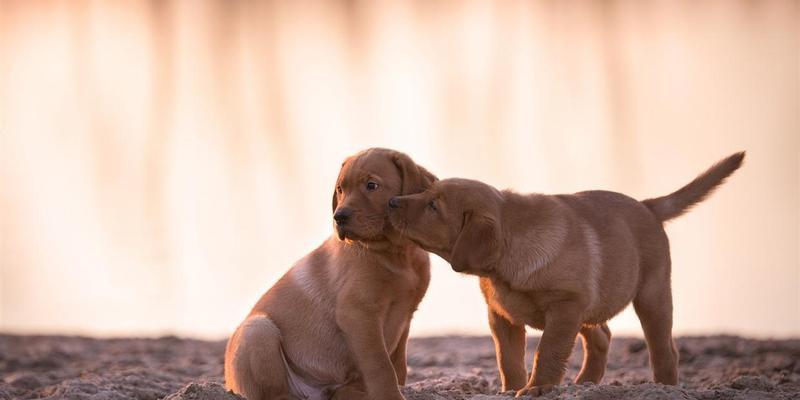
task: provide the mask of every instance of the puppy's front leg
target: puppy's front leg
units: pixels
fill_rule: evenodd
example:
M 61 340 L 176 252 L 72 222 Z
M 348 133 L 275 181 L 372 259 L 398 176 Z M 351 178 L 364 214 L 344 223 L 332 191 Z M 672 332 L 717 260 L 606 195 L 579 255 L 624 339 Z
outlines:
M 391 359 L 397 379 L 398 384 L 401 386 L 405 385 L 407 374 L 407 359 L 406 350 L 410 324 L 406 327 L 394 351 L 391 355 Z
M 495 345 L 497 363 L 500 373 L 503 392 L 511 390 L 520 390 L 525 384 L 527 377 L 524 361 L 526 344 L 525 339 L 526 334 L 524 325 L 515 325 L 490 309 L 489 312 L 489 323 Z
M 384 342 L 382 325 L 378 316 L 384 314 L 371 307 L 367 307 L 363 304 L 353 305 L 344 304 L 337 308 L 336 320 L 345 337 L 354 360 L 362 376 L 370 399 L 405 400 L 399 390 L 397 378 Z
M 517 392 L 517 397 L 524 395 L 537 396 L 551 391 L 556 385 L 560 384 L 566 371 L 566 363 L 572 349 L 581 324 L 580 319 L 580 308 L 575 304 L 561 304 L 549 307 L 545 314 L 545 326 L 533 362 L 533 372 L 527 385 L 521 390 Z

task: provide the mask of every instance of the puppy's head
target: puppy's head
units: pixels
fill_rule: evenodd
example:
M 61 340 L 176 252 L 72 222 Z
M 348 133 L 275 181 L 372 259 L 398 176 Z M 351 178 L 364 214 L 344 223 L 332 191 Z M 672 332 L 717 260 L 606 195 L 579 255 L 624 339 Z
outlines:
M 379 241 L 386 239 L 387 231 L 394 229 L 387 222 L 387 205 L 391 197 L 420 192 L 428 188 L 437 179 L 434 175 L 415 163 L 406 154 L 393 150 L 378 148 L 370 148 L 346 159 L 342 166 L 334 189 L 332 203 L 334 225 L 340 240 Z
M 421 193 L 410 195 L 395 197 L 390 200 L 389 219 L 392 225 L 402 234 L 426 250 L 435 253 L 449 262 L 455 271 L 479 275 L 486 275 L 500 256 L 501 246 L 500 208 L 502 196 L 495 188 L 477 181 L 462 179 L 446 179 L 433 183 L 429 189 Z

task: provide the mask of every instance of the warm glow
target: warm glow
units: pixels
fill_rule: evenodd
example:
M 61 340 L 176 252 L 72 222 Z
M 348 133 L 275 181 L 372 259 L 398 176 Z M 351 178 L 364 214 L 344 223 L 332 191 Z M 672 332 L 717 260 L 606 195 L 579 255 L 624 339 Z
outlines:
M 745 166 L 708 201 L 668 226 L 673 251 L 676 334 L 724 332 L 764 336 L 800 335 L 800 37 L 797 2 L 455 2 L 184 2 L 2 2 L 0 13 L 0 331 L 124 335 L 174 333 L 217 338 L 229 334 L 261 294 L 297 260 L 331 233 L 330 196 L 342 158 L 363 148 L 381 146 L 405 151 L 440 177 L 469 177 L 521 191 L 568 192 L 590 189 L 614 189 L 639 198 L 665 194 L 681 186 L 717 160 L 740 149 L 749 151 Z M 476 278 L 458 275 L 433 255 L 433 281 L 412 325 L 412 335 L 455 333 L 489 334 Z M 641 335 L 637 319 L 630 309 L 610 323 L 614 333 Z

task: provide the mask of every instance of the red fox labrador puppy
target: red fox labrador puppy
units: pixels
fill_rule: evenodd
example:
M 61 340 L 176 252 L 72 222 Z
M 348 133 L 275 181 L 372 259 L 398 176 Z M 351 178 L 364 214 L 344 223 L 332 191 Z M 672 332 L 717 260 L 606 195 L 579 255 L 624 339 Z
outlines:
M 462 179 L 440 180 L 421 193 L 393 198 L 390 202 L 389 220 L 397 229 L 423 248 L 446 259 L 455 271 L 480 276 L 480 286 L 489 310 L 489 322 L 495 344 L 503 391 L 518 390 L 517 396 L 543 394 L 561 382 L 576 335 L 583 337 L 584 361 L 576 382 L 599 382 L 604 374 L 611 335 L 606 322 L 632 302 L 645 334 L 655 382 L 676 385 L 678 356 L 672 337 L 672 303 L 670 281 L 671 268 L 669 246 L 663 223 L 680 215 L 707 196 L 742 164 L 744 153 L 737 153 L 723 160 L 674 193 L 641 202 L 619 193 L 604 191 L 590 191 L 567 195 L 522 194 L 499 190 L 480 182 Z M 528 380 L 524 364 L 525 324 L 543 331 Z
M 429 284 L 429 254 L 400 236 L 387 221 L 387 203 L 393 196 L 420 192 L 429 187 L 436 178 L 404 154 L 391 150 L 374 148 L 348 158 L 343 164 L 333 194 L 333 215 L 336 233 L 316 249 L 296 263 L 257 303 L 248 316 L 229 339 L 225 356 L 225 386 L 250 400 L 301 399 L 317 400 L 331 399 L 403 399 L 398 387 L 406 382 L 406 344 L 411 319 Z

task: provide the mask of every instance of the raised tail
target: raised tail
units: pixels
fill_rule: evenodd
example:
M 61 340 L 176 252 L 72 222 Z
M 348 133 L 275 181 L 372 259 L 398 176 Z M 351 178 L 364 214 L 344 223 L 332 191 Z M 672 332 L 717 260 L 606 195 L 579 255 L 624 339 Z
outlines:
M 724 182 L 726 178 L 739 168 L 742 164 L 745 156 L 745 152 L 738 152 L 718 162 L 688 184 L 676 191 L 666 196 L 644 200 L 641 202 L 647 206 L 656 217 L 662 221 L 670 220 L 683 214 L 696 204 L 702 201 Z

